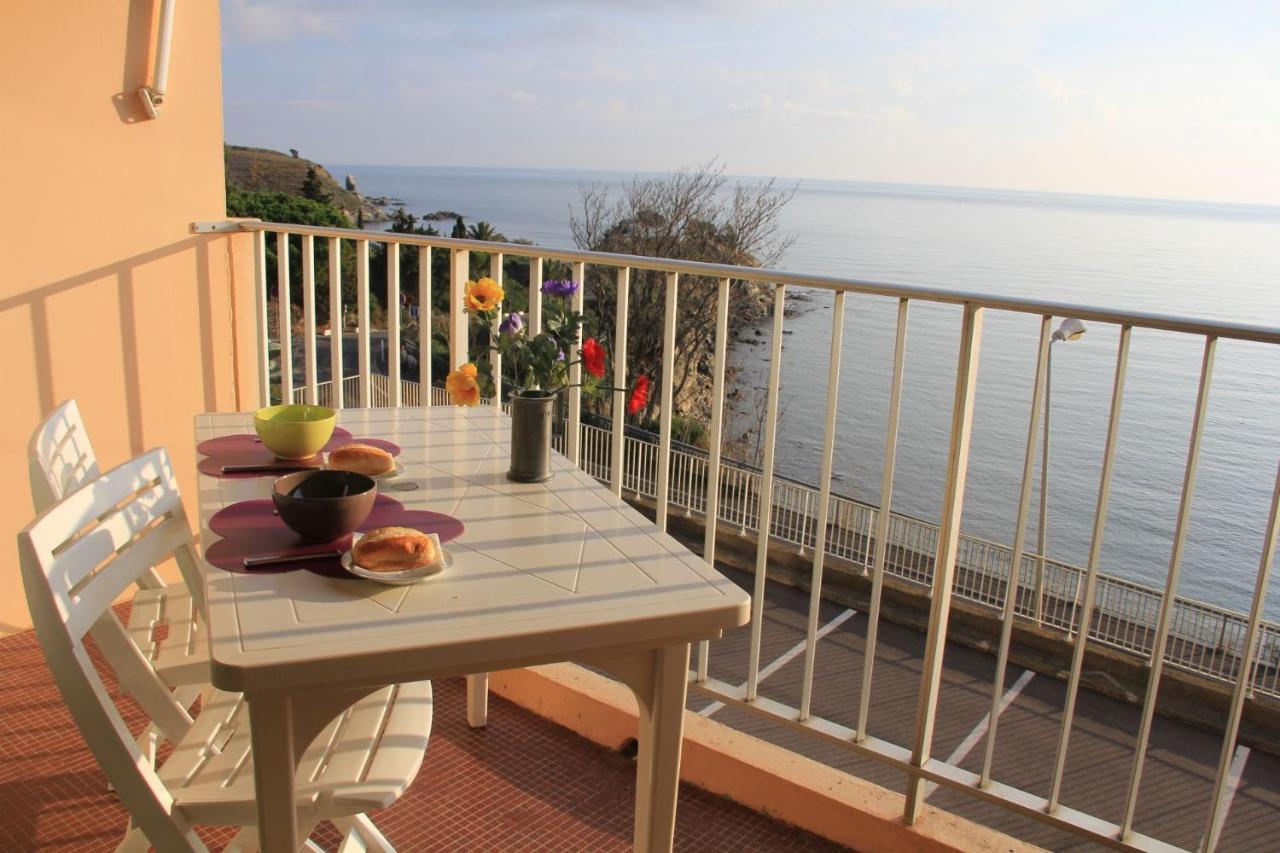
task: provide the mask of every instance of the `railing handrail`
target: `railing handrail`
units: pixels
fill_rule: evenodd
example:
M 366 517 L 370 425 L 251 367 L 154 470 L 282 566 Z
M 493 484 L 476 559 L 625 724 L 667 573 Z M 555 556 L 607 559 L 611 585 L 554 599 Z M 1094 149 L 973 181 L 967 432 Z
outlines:
M 1190 607 L 1226 619 L 1244 621 L 1248 614 L 1179 594 L 1175 598 L 1177 605 Z M 1163 595 L 1163 591 L 1140 582 L 1114 575 L 1102 573 L 1099 577 L 1110 584 L 1149 596 L 1158 601 Z M 966 542 L 1011 553 L 1010 545 L 962 531 L 961 537 Z M 937 533 L 939 527 L 936 523 L 891 510 L 890 518 Z M 865 501 L 833 492 L 831 497 L 872 513 L 881 512 L 880 508 Z M 1083 574 L 1085 568 L 1045 555 L 1046 564 L 1064 571 Z M 763 474 L 758 467 L 736 460 L 722 459 L 722 464 L 731 464 L 739 470 L 757 478 Z M 774 481 L 783 481 L 794 487 L 816 493 L 818 488 L 812 484 L 775 474 Z M 697 448 L 690 454 L 687 445 L 678 449 L 673 446 L 673 453 L 680 453 L 700 460 L 704 459 Z M 1034 563 L 1042 556 L 1030 551 L 1023 553 L 1023 564 Z M 605 437 L 610 433 L 600 426 L 583 423 L 583 431 L 595 430 Z M 1262 625 L 1280 632 L 1280 623 L 1264 620 Z
M 1190 619 L 1196 620 L 1194 627 L 1204 627 L 1204 620 L 1216 621 L 1219 628 L 1223 625 L 1244 626 L 1248 614 L 1181 595 L 1175 595 L 1175 606 Z M 1135 594 L 1154 607 L 1164 594 L 1162 590 L 1127 578 L 1101 573 L 1098 580 L 1102 587 Z M 1168 662 L 1185 670 L 1218 680 L 1229 680 L 1230 674 L 1212 666 L 1196 666 L 1174 655 L 1173 650 L 1167 650 Z M 961 532 L 962 543 L 995 551 L 1012 561 L 1012 550 L 1010 545 Z M 936 536 L 940 527 L 935 523 L 891 510 L 889 514 L 892 521 Z M 742 515 L 744 526 L 754 530 L 759 525 L 755 522 L 748 523 L 749 507 L 737 504 L 728 496 L 721 496 L 720 519 L 727 520 L 725 513 Z M 1124 620 L 1128 624 L 1150 630 L 1150 626 L 1131 607 L 1118 611 L 1099 608 L 1098 612 Z M 844 503 L 863 513 L 880 513 L 880 507 L 851 497 L 832 493 L 833 506 Z M 694 446 L 680 443 L 672 448 L 673 457 L 685 457 L 694 462 L 705 464 L 707 460 L 701 449 Z M 612 430 L 598 424 L 582 423 L 580 427 L 584 436 L 584 445 L 590 444 L 587 437 L 594 433 L 598 442 L 612 440 Z M 1046 567 L 1074 577 L 1083 576 L 1085 568 L 1045 556 Z M 964 569 L 986 580 L 1009 582 L 1009 577 L 986 567 L 964 562 Z M 1139 650 L 1136 642 L 1120 643 L 1099 628 L 1090 631 L 1095 640 L 1129 651 Z M 721 463 L 757 480 L 764 472 L 749 463 L 724 458 Z M 637 427 L 628 427 L 627 445 L 657 447 L 645 437 L 653 434 Z M 775 474 L 774 480 L 811 495 L 817 495 L 817 488 L 812 484 Z M 677 486 L 672 486 L 671 506 L 700 511 L 678 493 Z M 1276 688 L 1263 683 L 1262 673 L 1256 673 L 1255 690 L 1268 695 L 1280 695 Z M 771 539 L 807 547 L 799 539 L 770 530 Z M 412 380 L 401 380 L 407 394 L 418 400 L 422 392 Z M 922 582 L 890 563 L 886 568 L 891 574 L 909 581 Z M 980 596 L 968 588 L 958 587 L 955 594 L 981 604 Z M 1280 635 L 1280 623 L 1264 620 L 1260 623 L 1266 633 Z M 358 397 L 358 376 L 346 376 L 343 381 L 350 386 L 347 392 Z M 1037 562 L 1041 556 L 1032 552 L 1024 552 L 1022 569 Z M 581 464 L 605 466 L 607 461 L 591 460 L 584 454 Z M 386 375 L 373 374 L 375 394 L 382 388 L 376 380 L 387 381 Z M 644 476 L 632 485 L 650 488 L 654 485 Z M 371 402 L 380 405 L 387 403 L 388 398 Z M 803 524 L 810 520 L 807 509 Z M 294 392 L 300 399 L 302 388 Z M 830 550 L 831 556 L 843 556 Z
M 820 289 L 960 305 L 971 304 L 994 309 L 1045 316 L 1070 317 L 1097 322 L 1275 344 L 1280 344 L 1280 328 L 1138 311 L 1117 310 L 1057 301 L 1021 298 L 917 285 L 791 272 L 761 268 L 573 249 L 562 249 L 523 244 L 319 226 L 311 226 L 255 220 L 235 220 L 238 230 L 307 235 L 505 254 L 550 260 L 679 273 L 705 277 L 799 286 Z

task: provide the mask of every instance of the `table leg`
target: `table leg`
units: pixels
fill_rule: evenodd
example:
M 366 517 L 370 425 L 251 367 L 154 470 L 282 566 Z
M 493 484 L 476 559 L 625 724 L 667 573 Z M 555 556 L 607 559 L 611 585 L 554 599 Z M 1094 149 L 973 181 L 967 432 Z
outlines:
M 294 781 L 297 764 L 295 753 L 292 703 L 288 695 L 260 694 L 246 697 L 249 707 L 260 846 L 262 853 L 296 853 L 298 847 L 295 785 Z
M 688 643 L 656 649 L 652 653 L 652 677 L 647 690 L 637 690 L 639 705 L 639 744 L 635 814 L 634 847 L 636 851 L 671 851 L 673 843 L 690 650 Z
M 488 688 L 488 673 L 478 673 L 466 676 L 467 700 L 467 719 L 469 726 L 474 728 L 487 726 Z

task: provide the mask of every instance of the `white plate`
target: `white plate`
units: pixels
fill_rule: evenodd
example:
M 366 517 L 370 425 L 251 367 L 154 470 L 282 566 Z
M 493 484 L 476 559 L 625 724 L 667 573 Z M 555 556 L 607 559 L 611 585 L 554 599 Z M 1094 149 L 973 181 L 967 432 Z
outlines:
M 401 476 L 405 471 L 405 466 L 397 457 L 394 461 L 394 468 L 381 474 L 371 475 L 366 475 L 371 477 L 376 481 L 380 481 L 392 479 Z M 330 470 L 330 467 L 326 456 L 325 468 Z M 331 469 L 332 470 L 346 470 L 344 469 Z
M 441 557 L 437 562 L 427 566 L 399 572 L 378 572 L 365 569 L 355 563 L 352 550 L 345 551 L 341 558 L 341 564 L 348 573 L 358 577 L 389 585 L 405 585 L 412 584 L 439 573 L 452 565 L 453 560 L 451 555 L 440 543 L 437 534 L 427 534 L 434 540 Z M 363 535 L 359 533 L 353 534 L 352 549 Z

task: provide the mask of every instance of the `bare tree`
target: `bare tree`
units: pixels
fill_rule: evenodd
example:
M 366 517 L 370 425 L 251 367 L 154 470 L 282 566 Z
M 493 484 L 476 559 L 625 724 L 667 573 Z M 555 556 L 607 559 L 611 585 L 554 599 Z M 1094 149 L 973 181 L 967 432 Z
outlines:
M 745 394 L 740 392 L 726 404 L 729 423 L 727 431 L 731 436 L 724 440 L 723 451 L 726 457 L 758 467 L 763 464 L 763 443 L 767 413 L 767 386 L 749 386 Z M 794 395 L 787 395 L 780 398 L 774 426 L 775 434 L 782 433 Z
M 773 179 L 758 184 L 729 186 L 723 165 L 714 160 L 657 178 L 634 178 L 615 200 L 605 185 L 582 186 L 581 209 L 571 212 L 570 227 L 575 244 L 581 249 L 759 267 L 775 267 L 794 240 L 780 234 L 777 218 L 796 190 L 776 188 Z M 714 348 L 717 284 L 714 278 L 680 276 L 676 332 L 675 409 L 696 417 L 705 418 Z M 633 269 L 629 298 L 627 355 L 630 376 L 647 375 L 660 387 L 666 278 L 662 272 Z M 589 266 L 587 296 L 588 327 L 599 338 L 612 343 L 617 293 L 612 269 Z M 769 287 L 735 280 L 731 283 L 730 330 L 761 320 L 772 300 Z M 648 416 L 657 404 L 659 395 L 654 393 L 641 417 Z

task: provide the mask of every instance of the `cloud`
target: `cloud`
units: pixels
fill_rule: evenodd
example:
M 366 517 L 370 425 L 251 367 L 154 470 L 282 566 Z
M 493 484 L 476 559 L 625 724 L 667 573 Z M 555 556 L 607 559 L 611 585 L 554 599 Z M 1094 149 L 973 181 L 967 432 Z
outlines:
M 785 101 L 782 106 L 784 111 L 789 115 L 822 120 L 851 121 L 857 121 L 865 118 L 865 113 L 857 109 L 799 103 L 791 101 Z
M 478 7 L 438 0 L 223 0 L 226 116 L 230 141 L 290 148 L 305 138 L 308 150 L 330 161 L 662 169 L 720 154 L 733 170 L 767 174 L 959 184 L 1280 200 L 1280 173 L 1272 163 L 1280 140 L 1280 113 L 1259 106 L 1280 101 L 1280 81 L 1274 48 L 1280 29 L 1274 17 L 1210 10 L 1160 17 L 1105 0 L 973 0 L 871 0 L 857 5 L 825 0 L 779 4 L 758 0 L 658 0 L 640 7 L 631 0 L 547 0 L 538 4 L 500 0 Z M 488 133 L 485 144 L 439 131 L 441 116 L 455 115 L 472 128 L 519 128 L 519 133 Z
M 1066 104 L 1084 95 L 1084 93 L 1067 85 L 1060 76 L 1051 73 L 1034 65 L 1027 67 L 1034 79 L 1035 85 L 1052 99 L 1060 103 Z
M 538 101 L 537 96 L 523 89 L 517 88 L 508 91 L 506 94 L 513 103 L 521 107 L 529 107 L 534 105 Z
M 299 35 L 317 35 L 341 38 L 345 32 L 338 11 L 331 9 L 325 9 L 322 4 L 306 3 L 290 0 L 275 3 L 268 0 L 232 0 L 224 7 L 226 21 L 233 34 L 248 41 L 272 42 L 289 40 Z

